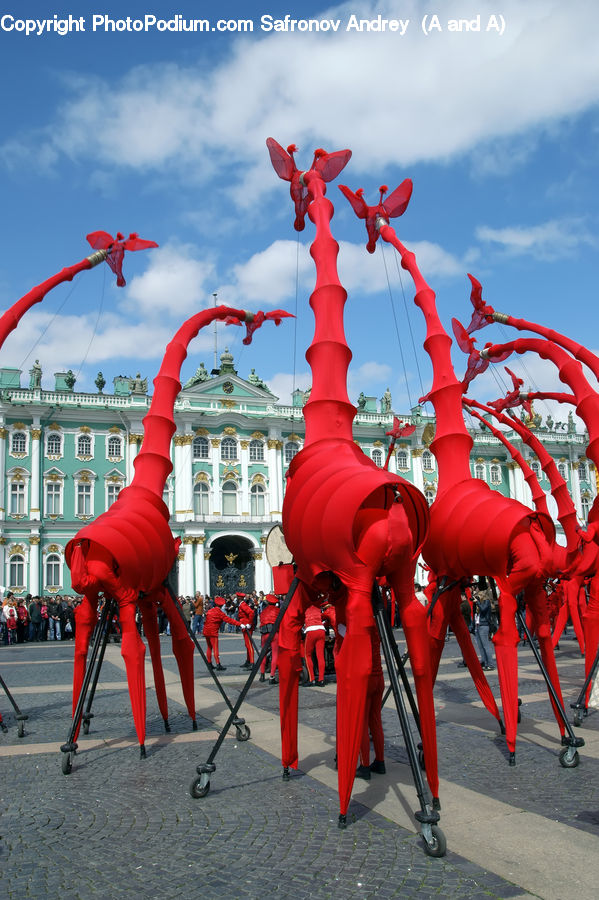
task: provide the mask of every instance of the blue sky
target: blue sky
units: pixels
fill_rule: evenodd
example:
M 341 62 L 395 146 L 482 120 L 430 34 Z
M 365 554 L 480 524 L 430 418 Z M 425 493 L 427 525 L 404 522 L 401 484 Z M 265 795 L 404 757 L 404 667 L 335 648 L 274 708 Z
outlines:
M 0 35 L 0 66 L 4 85 L 0 129 L 0 183 L 3 203 L 0 305 L 3 309 L 35 284 L 88 253 L 85 234 L 96 229 L 134 231 L 159 243 L 160 249 L 126 256 L 127 288 L 118 289 L 106 265 L 86 273 L 30 311 L 2 349 L 2 365 L 29 369 L 36 357 L 44 368 L 44 387 L 53 387 L 52 372 L 73 368 L 79 389 L 90 389 L 100 368 L 109 384 L 119 374 L 155 376 L 166 344 L 183 319 L 214 300 L 252 309 L 282 307 L 299 314 L 297 322 L 258 331 L 250 348 L 242 348 L 238 330 L 219 328 L 219 351 L 229 344 L 245 377 L 252 366 L 285 402 L 294 385 L 305 389 L 311 381 L 304 353 L 312 338 L 313 322 L 308 300 L 315 276 L 307 250 L 314 233 L 309 221 L 298 246 L 288 188 L 273 172 L 264 143 L 267 136 L 299 146 L 298 165 L 308 167 L 315 147 L 351 148 L 354 155 L 339 180 L 375 202 L 380 183 L 392 188 L 410 176 L 415 188 L 407 213 L 396 222 L 401 239 L 416 252 L 422 269 L 437 294 L 440 312 L 448 330 L 452 316 L 470 320 L 468 271 L 483 283 L 485 297 L 498 309 L 543 322 L 597 348 L 599 60 L 594 0 L 539 0 L 402 2 L 295 5 L 294 18 L 340 21 L 337 32 L 263 32 L 261 16 L 284 17 L 292 8 L 283 4 L 223 3 L 217 8 L 205 3 L 67 2 L 60 5 L 24 0 L 1 14 L 19 19 L 84 16 L 85 33 L 29 35 L 9 30 L 13 20 L 5 17 Z M 336 209 L 332 228 L 341 245 L 338 269 L 349 294 L 345 331 L 354 356 L 349 375 L 350 399 L 361 391 L 379 397 L 389 385 L 395 410 L 406 411 L 430 385 L 430 371 L 422 345 L 424 329 L 406 273 L 401 283 L 391 251 L 366 254 L 365 232 L 334 184 L 328 190 Z M 251 20 L 252 33 L 93 32 L 92 15 L 102 13 L 115 19 L 175 16 Z M 352 17 L 372 21 L 377 15 L 410 21 L 404 33 L 345 30 Z M 202 360 L 212 368 L 214 337 L 210 329 L 192 343 L 182 379 L 189 377 Z M 556 389 L 556 374 L 533 359 L 524 371 L 513 361 L 528 385 Z M 449 32 L 449 19 L 479 16 L 481 31 Z M 473 393 L 488 401 L 501 392 L 491 376 L 484 375 Z M 437 13 L 441 30 L 422 33 L 423 14 Z M 480 343 L 509 336 L 496 326 L 480 333 Z M 490 15 L 503 15 L 505 31 L 486 30 Z

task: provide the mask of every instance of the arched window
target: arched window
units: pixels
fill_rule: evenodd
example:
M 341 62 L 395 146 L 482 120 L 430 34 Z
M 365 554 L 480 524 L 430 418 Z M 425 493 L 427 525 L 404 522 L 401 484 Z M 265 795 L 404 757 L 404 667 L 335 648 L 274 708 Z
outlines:
M 122 442 L 121 437 L 113 435 L 108 440 L 107 450 L 109 458 L 120 458 L 122 455 Z
M 223 515 L 237 515 L 237 486 L 235 482 L 231 481 L 226 481 L 222 487 L 222 511 Z
M 26 433 L 19 431 L 12 433 L 11 440 L 11 452 L 17 454 L 21 454 L 26 453 L 27 446 L 27 442 Z
M 474 477 L 478 479 L 485 480 L 485 469 L 483 464 L 477 462 L 474 469 Z
M 383 462 L 382 455 L 382 451 L 379 449 L 373 449 L 372 452 L 371 457 L 373 461 L 377 466 L 381 467 Z
M 579 462 L 578 473 L 579 481 L 588 481 L 588 469 L 586 461 L 580 460 Z
M 265 516 L 265 492 L 264 487 L 260 484 L 255 484 L 251 486 L 250 495 L 250 514 L 253 516 Z
M 255 439 L 250 442 L 249 449 L 249 458 L 250 462 L 260 462 L 264 461 L 264 443 L 260 440 Z
M 53 433 L 48 436 L 47 441 L 47 454 L 50 456 L 58 456 L 62 455 L 62 435 L 55 433 Z
M 424 495 L 428 505 L 431 506 L 434 500 L 435 493 L 433 488 L 427 487 L 424 491 Z
M 559 462 L 558 465 L 558 471 L 561 476 L 564 480 L 565 481 L 567 481 L 568 476 L 567 469 L 567 464 L 564 462 Z
M 194 516 L 208 515 L 209 511 L 209 487 L 207 483 L 199 481 L 194 486 L 193 495 Z
M 82 457 L 90 457 L 92 444 L 90 435 L 84 434 L 80 434 L 77 439 L 77 456 Z
M 11 588 L 24 588 L 24 557 L 18 553 L 10 557 L 9 572 L 9 580 Z
M 284 450 L 284 458 L 285 464 L 289 464 L 294 457 L 299 451 L 299 445 L 294 442 L 286 442 Z
M 221 446 L 221 460 L 236 460 L 238 457 L 238 449 L 237 442 L 234 438 L 229 437 L 222 439 Z
M 47 556 L 45 566 L 45 583 L 47 588 L 56 588 L 61 586 L 61 563 L 59 555 L 54 553 Z
M 404 470 L 408 469 L 409 465 L 408 460 L 408 452 L 405 450 L 399 450 L 396 455 L 397 463 L 397 468 Z
M 492 484 L 501 484 L 501 470 L 499 465 L 493 464 L 490 468 L 490 480 Z
M 535 461 L 531 462 L 531 468 L 534 473 L 539 480 L 541 477 L 541 469 L 540 462 L 538 461 Z
M 192 451 L 193 459 L 201 459 L 205 460 L 209 459 L 209 443 L 207 438 L 202 436 L 197 436 L 193 439 L 192 446 Z
M 424 471 L 433 471 L 433 457 L 430 451 L 424 450 L 422 456 L 422 467 Z

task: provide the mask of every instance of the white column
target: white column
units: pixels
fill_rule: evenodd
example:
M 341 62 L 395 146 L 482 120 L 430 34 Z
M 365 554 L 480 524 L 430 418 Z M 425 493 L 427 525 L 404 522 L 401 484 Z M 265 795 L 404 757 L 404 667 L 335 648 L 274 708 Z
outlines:
M 127 486 L 132 483 L 135 471 L 134 466 L 134 461 L 137 455 L 143 436 L 140 434 L 130 432 L 128 438 L 128 447 L 126 471 Z
M 582 519 L 581 497 L 579 475 L 578 477 L 579 463 L 577 461 L 571 463 L 571 491 L 570 491 L 578 518 Z
M 194 561 L 193 557 L 194 547 L 194 538 L 187 536 L 183 538 L 182 550 L 184 554 L 183 558 L 180 564 L 180 571 L 181 575 L 180 584 L 180 594 L 193 596 L 194 590 Z
M 412 457 L 412 464 L 414 484 L 420 491 L 424 492 L 424 481 L 422 465 L 422 448 L 413 448 L 411 453 Z
M 6 440 L 8 432 L 4 426 L 0 426 L 0 520 L 4 520 L 6 516 L 6 474 L 5 470 L 6 450 Z
M 211 450 L 212 456 L 211 460 L 212 466 L 212 490 L 210 504 L 211 502 L 210 514 L 222 513 L 221 505 L 220 488 L 220 439 L 215 438 L 211 440 Z
M 389 462 L 388 471 L 393 474 L 397 474 L 397 463 L 395 449 L 391 455 Z M 388 453 L 388 447 L 387 449 L 384 454 Z
M 241 453 L 240 457 L 241 469 L 241 495 L 240 499 L 241 503 L 240 509 L 241 513 L 249 513 L 250 509 L 249 494 L 249 476 L 248 472 L 249 456 L 249 441 L 245 440 L 240 440 Z
M 206 575 L 206 568 L 204 560 L 204 550 L 205 534 L 195 538 L 194 555 L 195 589 L 195 591 L 200 591 L 204 596 L 207 592 Z
M 516 488 L 515 477 L 514 473 L 515 469 L 519 467 L 517 463 L 513 461 L 509 461 L 507 464 L 508 474 L 508 483 L 509 495 L 511 499 L 516 499 Z
M 193 496 L 191 450 L 193 435 L 189 434 L 175 435 L 174 442 L 175 447 L 174 460 L 175 506 L 175 521 L 185 521 L 191 519 L 193 515 Z
M 278 441 L 274 439 L 269 439 L 267 445 L 268 478 L 269 482 L 270 508 L 271 512 L 276 510 L 280 512 L 282 508 L 281 492 L 282 488 L 279 475 L 279 469 L 277 463 L 277 449 L 279 445 Z
M 30 515 L 30 520 L 39 521 L 41 517 L 40 508 L 40 444 L 41 430 L 38 425 L 33 425 L 30 430 L 31 442 L 31 474 Z
M 29 592 L 33 595 L 40 594 L 40 537 L 37 535 L 31 535 L 29 538 L 30 549 L 29 558 Z
M 210 554 L 211 553 L 210 549 L 204 549 L 202 562 L 203 564 L 204 570 L 205 594 L 210 594 L 210 572 L 209 568 Z

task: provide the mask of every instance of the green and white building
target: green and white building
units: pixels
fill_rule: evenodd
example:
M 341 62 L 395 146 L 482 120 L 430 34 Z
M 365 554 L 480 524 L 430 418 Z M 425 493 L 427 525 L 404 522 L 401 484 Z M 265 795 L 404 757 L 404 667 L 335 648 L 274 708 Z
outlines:
M 69 593 L 70 579 L 64 556 L 66 544 L 84 524 L 104 512 L 134 476 L 134 462 L 143 438 L 142 421 L 150 405 L 146 378 L 115 377 L 113 393 L 104 393 L 105 381 L 99 373 L 96 393 L 76 392 L 73 373 L 55 373 L 55 390 L 41 389 L 41 367 L 37 364 L 30 370 L 28 386 L 21 386 L 22 371 L 0 368 L 0 561 L 3 585 L 17 593 Z M 176 429 L 171 448 L 173 467 L 163 494 L 170 511 L 172 532 L 182 540 L 179 562 L 179 593 L 192 595 L 196 590 L 211 594 L 247 589 L 270 590 L 273 581 L 264 550 L 269 529 L 280 522 L 287 466 L 303 445 L 304 425 L 302 410 L 307 395 L 297 389 L 291 406 L 282 405 L 253 371 L 244 379 L 237 374 L 231 354 L 225 349 L 217 375 L 208 373 L 203 364 L 180 392 L 174 410 Z M 585 455 L 589 435 L 576 433 L 573 422 L 542 422 L 536 417 L 536 433 L 559 465 L 583 523 L 597 491 L 596 471 Z M 437 483 L 436 461 L 429 448 L 434 434 L 434 419 L 418 407 L 397 416 L 416 425 L 414 434 L 398 443 L 388 467 L 416 484 L 432 503 Z M 471 474 L 488 482 L 493 489 L 530 504 L 530 493 L 520 470 L 499 441 L 479 428 L 474 428 Z M 389 392 L 382 399 L 360 395 L 354 430 L 355 441 L 378 466 L 385 463 L 393 417 Z M 508 437 L 542 476 L 538 462 L 515 432 Z

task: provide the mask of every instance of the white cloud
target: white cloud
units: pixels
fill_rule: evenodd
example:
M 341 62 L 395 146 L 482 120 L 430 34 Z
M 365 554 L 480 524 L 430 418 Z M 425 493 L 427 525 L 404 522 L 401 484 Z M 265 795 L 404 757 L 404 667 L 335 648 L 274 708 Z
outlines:
M 490 156 L 489 143 L 539 129 L 593 107 L 599 98 L 599 60 L 594 29 L 582 24 L 596 15 L 592 0 L 572 0 L 567 5 L 555 0 L 504 0 L 500 8 L 506 24 L 504 35 L 484 31 L 489 16 L 500 12 L 490 0 L 469 0 L 443 4 L 440 16 L 445 32 L 425 37 L 420 28 L 420 17 L 431 9 L 423 0 L 404 0 L 399 15 L 411 21 L 406 35 L 344 32 L 350 14 L 359 18 L 398 17 L 397 4 L 386 2 L 355 2 L 313 14 L 343 19 L 338 34 L 254 34 L 231 44 L 231 52 L 212 69 L 171 64 L 137 67 L 113 84 L 98 78 L 72 77 L 68 86 L 71 95 L 42 135 L 9 135 L 1 151 L 12 166 L 28 147 L 43 147 L 46 165 L 52 165 L 58 153 L 73 159 L 95 159 L 101 165 L 145 172 L 168 167 L 189 179 L 210 179 L 216 167 L 235 171 L 235 182 L 247 182 L 247 191 L 238 198 L 242 205 L 274 181 L 264 179 L 268 166 L 263 140 L 270 133 L 284 145 L 293 139 L 302 149 L 300 164 L 308 165 L 315 140 L 331 149 L 347 144 L 354 150 L 353 171 L 378 169 L 391 163 L 406 165 L 425 160 L 445 160 L 481 146 L 483 167 Z M 451 15 L 470 18 L 481 14 L 481 33 L 449 34 L 446 25 Z
M 311 386 L 311 375 L 309 371 L 304 371 L 293 374 L 282 372 L 277 373 L 270 378 L 266 380 L 269 388 L 275 396 L 277 396 L 282 404 L 292 405 L 292 394 L 294 390 L 299 389 L 305 391 Z
M 214 266 L 212 262 L 194 257 L 194 248 L 186 245 L 167 245 L 151 251 L 148 267 L 144 273 L 131 279 L 126 291 L 126 296 L 123 307 L 130 311 L 135 311 L 149 317 L 169 312 L 174 318 L 182 319 L 207 306 L 212 299 L 211 292 L 215 285 L 214 276 Z
M 234 266 L 232 271 L 233 283 L 221 289 L 229 292 L 222 295 L 228 297 L 227 302 L 257 302 L 268 305 L 276 305 L 295 297 L 297 278 L 303 288 L 310 284 L 309 278 L 313 276 L 314 267 L 306 245 L 288 240 L 277 240 L 264 250 L 254 254 L 245 262 Z
M 551 220 L 538 225 L 528 226 L 519 225 L 500 228 L 494 228 L 484 225 L 476 228 L 476 236 L 480 241 L 494 245 L 510 255 L 528 255 L 539 260 L 555 260 L 570 256 L 582 245 L 593 246 L 599 245 L 597 237 L 590 233 L 580 219 L 571 219 Z

